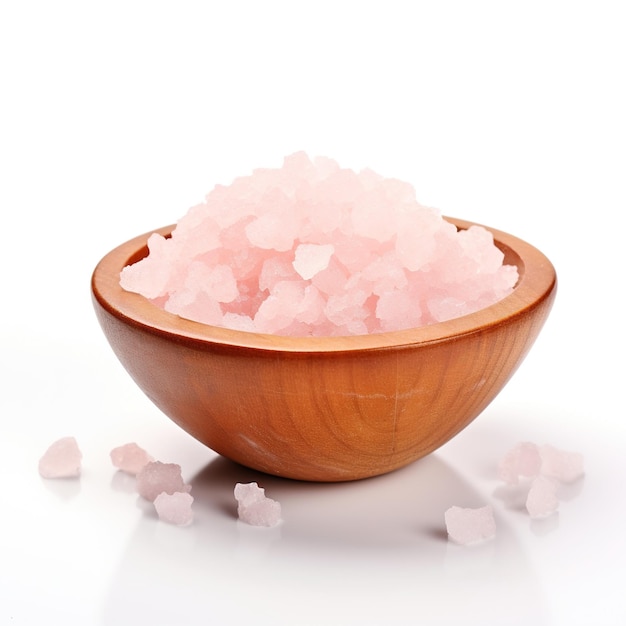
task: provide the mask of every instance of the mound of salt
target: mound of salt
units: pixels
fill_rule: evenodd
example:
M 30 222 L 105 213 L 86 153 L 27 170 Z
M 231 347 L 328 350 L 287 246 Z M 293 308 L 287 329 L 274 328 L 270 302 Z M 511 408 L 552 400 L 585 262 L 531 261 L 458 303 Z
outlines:
M 503 265 L 504 256 L 487 230 L 477 225 L 460 232 L 437 211 L 418 204 L 412 185 L 393 179 L 386 179 L 369 170 L 354 172 L 325 157 L 312 160 L 301 151 L 286 158 L 281 168 L 256 170 L 250 175 L 235 179 L 230 186 L 216 186 L 203 203 L 191 208 L 179 222 L 168 240 L 155 233 L 148 238 L 149 256 L 123 270 L 119 281 L 124 289 L 141 294 L 169 312 L 194 321 L 246 331 L 305 336 L 364 334 L 405 329 L 443 321 L 479 310 L 510 294 L 518 278 L 517 267 Z
M 154 500 L 155 509 L 160 520 L 179 526 L 188 526 L 193 520 L 193 515 L 192 506 L 194 499 L 188 492 L 175 492 L 171 494 L 162 491 Z
M 444 514 L 446 527 L 449 538 L 456 543 L 463 545 L 468 545 L 478 543 L 490 539 L 496 535 L 496 526 L 492 507 L 488 505 L 477 508 L 465 508 L 457 506 L 450 507 Z
M 137 475 L 143 468 L 146 465 L 155 459 L 136 443 L 132 442 L 112 449 L 110 453 L 111 460 L 113 465 L 120 470 L 132 475 Z
M 264 526 L 271 527 L 277 525 L 281 520 L 281 507 L 280 503 L 265 496 L 265 490 L 259 487 L 255 481 L 250 483 L 236 483 L 234 490 L 234 496 L 238 503 L 238 516 L 240 520 L 254 526 Z
M 66 478 L 79 476 L 81 471 L 82 454 L 74 437 L 65 437 L 56 441 L 49 447 L 41 458 L 38 467 L 40 475 L 44 478 Z
M 178 492 L 187 493 L 191 490 L 191 486 L 184 483 L 180 465 L 172 463 L 163 463 L 159 461 L 148 462 L 137 474 L 137 490 L 140 495 L 147 500 L 153 502 L 160 493 L 172 494 Z

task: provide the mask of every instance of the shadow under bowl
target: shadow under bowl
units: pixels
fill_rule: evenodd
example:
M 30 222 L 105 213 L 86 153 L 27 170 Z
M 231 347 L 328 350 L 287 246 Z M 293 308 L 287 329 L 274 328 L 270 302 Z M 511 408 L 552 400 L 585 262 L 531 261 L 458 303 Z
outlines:
M 135 382 L 156 406 L 187 432 L 218 453 L 245 466 L 274 475 L 309 481 L 346 481 L 380 475 L 409 464 L 442 446 L 480 414 L 502 389 L 524 359 L 546 321 L 556 293 L 556 273 L 550 261 L 536 248 L 509 234 L 489 228 L 507 263 L 516 265 L 520 276 L 514 291 L 498 303 L 471 314 L 445 322 L 403 331 L 347 337 L 291 337 L 242 332 L 193 322 L 164 311 L 140 295 L 122 290 L 118 280 L 123 267 L 146 257 L 148 232 L 111 250 L 98 264 L 92 276 L 92 295 L 97 318 L 112 349 Z M 461 230 L 473 223 L 446 217 Z M 167 236 L 175 227 L 168 226 L 154 231 Z

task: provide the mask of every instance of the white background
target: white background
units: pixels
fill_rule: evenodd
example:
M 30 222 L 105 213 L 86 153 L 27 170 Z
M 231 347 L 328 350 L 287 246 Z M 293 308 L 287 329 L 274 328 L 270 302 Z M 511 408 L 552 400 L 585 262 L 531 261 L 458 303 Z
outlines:
M 4 224 L 0 253 L 2 264 L 0 438 L 0 624 L 124 625 L 129 624 L 399 624 L 624 624 L 625 501 L 624 352 L 622 215 L 626 207 L 625 26 L 621 2 L 158 2 L 57 2 L 0 3 L 0 200 Z M 100 256 L 126 239 L 178 219 L 213 187 L 260 166 L 279 166 L 284 156 L 298 150 L 335 158 L 345 167 L 366 168 L 413 183 L 419 200 L 445 212 L 511 232 L 540 248 L 556 265 L 560 283 L 556 304 L 539 340 L 510 384 L 472 425 L 432 456 L 386 477 L 339 485 L 303 484 L 266 477 L 222 461 L 169 421 L 137 389 L 115 359 L 96 322 L 90 302 L 89 277 Z M 563 493 L 559 514 L 532 524 L 514 497 L 502 490 L 494 474 L 498 458 L 520 439 L 552 444 L 585 454 L 586 477 Z M 194 525 L 183 529 L 161 524 L 109 463 L 110 448 L 135 440 L 162 460 L 180 463 L 196 497 Z M 452 504 L 475 506 L 494 506 L 499 533 L 493 542 L 469 550 L 447 543 L 442 512 Z M 283 505 L 284 523 L 274 530 L 255 529 L 236 522 L 231 489 L 240 480 L 256 480 Z M 42 481 L 36 462 L 52 440 L 74 434 L 84 453 L 84 471 L 79 481 Z

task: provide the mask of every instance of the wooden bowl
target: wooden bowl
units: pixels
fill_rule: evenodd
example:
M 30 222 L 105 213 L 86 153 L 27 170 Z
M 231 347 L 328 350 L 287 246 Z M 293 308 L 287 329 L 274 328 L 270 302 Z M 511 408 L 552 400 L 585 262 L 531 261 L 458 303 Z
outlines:
M 124 291 L 119 284 L 120 270 L 146 256 L 148 233 L 128 241 L 107 254 L 96 267 L 92 279 L 93 302 L 100 325 L 119 360 L 146 395 L 177 424 L 214 451 L 241 464 L 275 475 L 310 481 L 344 481 L 379 475 L 407 465 L 443 445 L 478 416 L 500 391 L 526 356 L 549 314 L 556 291 L 556 275 L 553 266 L 539 250 L 513 236 L 490 228 L 507 264 L 517 265 L 520 277 L 512 294 L 490 307 L 453 320 L 410 330 L 360 336 L 304 338 L 249 333 L 200 324 L 166 312 L 139 295 Z M 462 230 L 472 223 L 446 218 Z M 173 225 L 155 231 L 167 236 Z

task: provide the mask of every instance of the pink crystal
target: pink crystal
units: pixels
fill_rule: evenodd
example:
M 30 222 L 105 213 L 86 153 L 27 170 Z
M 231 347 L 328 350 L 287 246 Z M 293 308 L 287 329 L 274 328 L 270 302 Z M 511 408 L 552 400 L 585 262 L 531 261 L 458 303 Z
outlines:
M 544 475 L 565 483 L 573 482 L 584 474 L 584 462 L 583 455 L 579 453 L 562 450 L 550 445 L 544 445 L 539 448 L 541 460 L 541 473 Z
M 331 244 L 313 244 L 301 243 L 295 250 L 295 258 L 293 262 L 293 267 L 302 278 L 306 280 L 310 279 L 321 271 L 327 268 L 334 251 L 334 246 Z
M 556 494 L 558 483 L 545 476 L 540 476 L 534 478 L 527 496 L 526 503 L 526 508 L 531 518 L 539 518 L 548 516 L 557 510 L 559 505 L 559 501 Z
M 507 453 L 500 462 L 498 469 L 498 474 L 501 480 L 510 484 L 517 484 L 520 477 L 533 477 L 540 473 L 542 465 L 542 460 L 540 455 L 538 446 L 531 442 L 520 442 Z
M 188 492 L 175 492 L 171 494 L 162 491 L 154 500 L 154 505 L 159 519 L 174 525 L 183 526 L 189 525 L 193 520 L 192 504 L 194 499 Z
M 82 454 L 74 437 L 64 437 L 51 444 L 39 461 L 39 472 L 42 477 L 47 478 L 61 478 L 76 477 L 80 475 L 81 469 Z
M 132 475 L 137 475 L 147 463 L 154 461 L 153 457 L 142 448 L 133 442 L 112 449 L 110 453 L 111 460 L 114 466 L 122 471 Z
M 281 520 L 281 507 L 279 503 L 265 496 L 265 490 L 259 487 L 256 482 L 246 483 L 237 483 L 234 489 L 234 496 L 238 503 L 238 515 L 239 519 L 251 525 L 258 526 L 265 526 L 269 527 L 277 525 Z
M 484 541 L 495 536 L 496 530 L 496 526 L 492 508 L 491 506 L 487 505 L 479 508 L 464 508 L 457 506 L 452 506 L 445 513 L 445 522 L 449 538 L 456 543 L 463 545 L 468 545 Z
M 393 179 L 387 179 L 369 170 L 351 171 L 326 158 L 311 159 L 303 151 L 285 158 L 282 168 L 256 170 L 227 186 L 219 185 L 179 221 L 169 240 L 155 233 L 148 240 L 149 256 L 123 270 L 119 281 L 124 289 L 139 293 L 167 311 L 198 322 L 241 330 L 286 335 L 352 335 L 399 330 L 443 321 L 485 308 L 512 292 L 518 277 L 517 267 L 503 265 L 503 253 L 494 245 L 491 233 L 478 225 L 460 232 L 436 210 L 418 204 L 412 185 Z
M 154 461 L 146 464 L 137 475 L 137 491 L 145 499 L 153 502 L 160 493 L 172 494 L 176 492 L 189 492 L 192 488 L 183 482 L 180 465 L 172 463 L 163 463 L 159 461 Z

